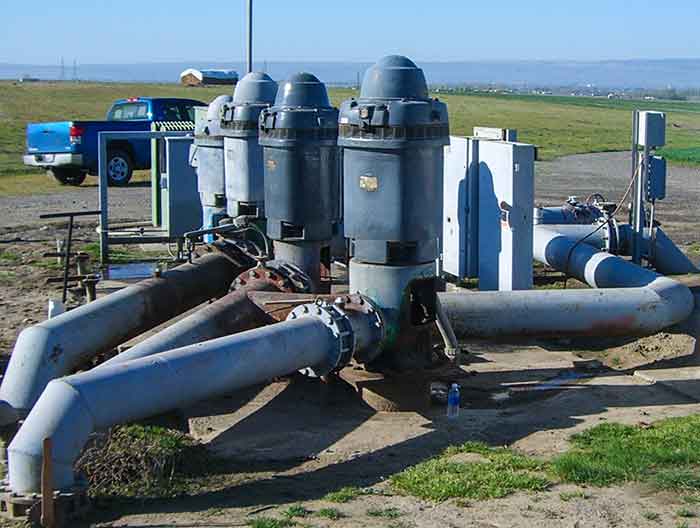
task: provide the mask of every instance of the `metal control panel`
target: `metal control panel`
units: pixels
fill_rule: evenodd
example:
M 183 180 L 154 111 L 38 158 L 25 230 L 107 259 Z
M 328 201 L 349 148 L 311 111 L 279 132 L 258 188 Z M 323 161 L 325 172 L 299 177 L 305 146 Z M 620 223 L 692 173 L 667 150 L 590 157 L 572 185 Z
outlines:
M 197 171 L 190 164 L 190 148 L 193 143 L 193 137 L 163 137 L 161 156 L 162 156 L 161 169 L 160 186 L 162 213 L 162 225 L 167 231 L 169 237 L 182 237 L 186 233 L 200 228 L 202 220 L 202 207 L 198 185 Z
M 460 279 L 478 277 L 480 290 L 513 290 L 530 289 L 532 285 L 534 180 L 535 147 L 528 144 L 452 136 L 445 150 L 443 232 L 443 272 Z

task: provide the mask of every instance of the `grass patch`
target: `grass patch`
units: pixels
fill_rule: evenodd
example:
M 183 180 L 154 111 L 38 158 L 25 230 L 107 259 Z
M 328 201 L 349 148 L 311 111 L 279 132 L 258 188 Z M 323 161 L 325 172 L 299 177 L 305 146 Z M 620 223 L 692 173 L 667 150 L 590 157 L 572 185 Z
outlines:
M 187 478 L 205 473 L 206 469 L 213 461 L 203 446 L 189 436 L 181 432 L 155 426 L 129 425 L 114 428 L 103 438 L 84 451 L 77 463 L 77 469 L 88 478 L 90 493 L 96 496 L 157 497 L 169 497 L 178 495 L 186 491 Z
M 340 503 L 346 503 L 351 501 L 363 494 L 362 490 L 356 487 L 344 487 L 340 489 L 332 492 L 327 493 L 322 499 L 329 502 Z
M 0 265 L 13 265 L 21 262 L 22 258 L 19 254 L 6 250 L 0 250 Z
M 297 523 L 289 519 L 277 519 L 269 517 L 258 517 L 247 522 L 247 525 L 253 528 L 285 528 L 295 526 Z
M 690 494 L 685 494 L 681 496 L 681 501 L 686 504 L 700 504 L 700 494 L 696 493 L 688 493 Z
M 368 516 L 392 519 L 395 519 L 404 514 L 401 511 L 393 507 L 388 508 L 378 509 L 370 509 L 366 512 Z
M 517 491 L 542 491 L 550 487 L 551 481 L 545 474 L 548 464 L 507 449 L 496 449 L 477 442 L 469 442 L 460 446 L 449 448 L 439 456 L 407 469 L 391 478 L 392 485 L 397 489 L 424 499 L 440 501 L 452 498 L 463 498 L 480 500 L 504 497 Z M 455 455 L 469 453 L 480 455 L 485 460 L 474 462 L 461 462 L 452 460 Z
M 600 98 L 487 94 L 472 93 L 460 95 L 437 94 L 448 106 L 451 133 L 458 135 L 471 135 L 474 126 L 510 127 L 518 129 L 520 140 L 540 145 L 540 157 L 547 159 L 569 154 L 629 149 L 632 108 L 666 111 L 669 124 L 667 130 L 667 147 L 662 151 L 671 161 L 686 164 L 700 165 L 697 131 L 700 126 L 700 105 L 680 102 L 611 101 Z M 72 187 L 59 185 L 40 170 L 23 165 L 22 158 L 25 148 L 26 123 L 65 120 L 104 119 L 105 113 L 115 99 L 137 96 L 170 97 L 184 97 L 208 102 L 222 92 L 218 86 L 192 88 L 175 84 L 156 84 L 44 82 L 24 85 L 2 80 L 0 87 L 0 195 L 5 196 L 71 191 Z M 357 94 L 356 90 L 329 88 L 329 95 L 334 105 Z M 96 179 L 89 177 L 85 185 L 95 185 Z
M 658 488 L 676 490 L 700 490 L 700 474 L 697 467 L 700 462 L 700 416 L 664 420 L 647 427 L 630 426 L 612 423 L 602 424 L 572 437 L 573 449 L 552 461 L 552 471 L 564 481 L 602 486 L 633 481 L 649 481 Z
M 455 498 L 480 500 L 504 497 L 518 491 L 544 491 L 555 481 L 582 485 L 605 486 L 634 482 L 644 482 L 659 490 L 681 492 L 685 504 L 700 504 L 700 415 L 662 420 L 650 426 L 633 426 L 611 423 L 605 423 L 573 436 L 571 450 L 548 461 L 541 461 L 504 448 L 491 448 L 482 443 L 472 442 L 446 449 L 442 454 L 403 471 L 391 477 L 391 483 L 396 490 L 429 500 L 439 501 Z M 561 500 L 585 499 L 589 496 L 583 490 L 560 493 Z
M 162 253 L 155 251 L 147 251 L 139 249 L 134 246 L 130 246 L 110 245 L 109 252 L 109 258 L 110 264 L 123 264 L 140 261 L 152 261 L 165 258 Z M 92 242 L 83 246 L 81 250 L 90 256 L 91 261 L 95 262 L 99 262 L 100 258 L 100 246 L 99 242 Z
M 582 499 L 584 500 L 590 498 L 590 495 L 581 490 L 577 490 L 575 491 L 567 492 L 563 492 L 559 494 L 560 499 L 565 502 L 567 502 L 578 499 Z
M 16 273 L 12 271 L 8 271 L 0 270 L 0 283 L 8 283 L 14 281 L 16 278 Z
M 52 271 L 64 270 L 64 266 L 58 263 L 57 259 L 54 257 L 47 257 L 40 260 L 36 260 L 29 263 L 32 265 L 44 269 Z
M 660 519 L 660 515 L 656 512 L 649 511 L 645 511 L 641 513 L 641 514 L 644 519 L 651 521 L 657 521 Z
M 338 520 L 346 516 L 336 508 L 323 508 L 316 512 L 317 516 L 331 520 Z
M 691 491 L 700 490 L 700 473 L 687 468 L 677 468 L 673 467 L 660 470 L 653 475 L 653 483 L 658 489 L 667 490 L 687 490 Z
M 680 508 L 676 513 L 677 517 L 688 518 L 693 518 L 697 516 L 697 514 L 693 511 L 689 509 L 685 508 Z
M 693 254 L 700 254 L 700 243 L 695 242 L 687 247 L 687 252 Z
M 301 518 L 306 517 L 311 514 L 311 511 L 306 508 L 302 505 L 292 505 L 285 510 L 282 514 L 285 517 L 290 519 L 297 517 Z
M 700 165 L 700 147 L 690 147 L 688 148 L 664 148 L 659 150 L 658 154 L 664 157 L 669 161 L 683 165 Z

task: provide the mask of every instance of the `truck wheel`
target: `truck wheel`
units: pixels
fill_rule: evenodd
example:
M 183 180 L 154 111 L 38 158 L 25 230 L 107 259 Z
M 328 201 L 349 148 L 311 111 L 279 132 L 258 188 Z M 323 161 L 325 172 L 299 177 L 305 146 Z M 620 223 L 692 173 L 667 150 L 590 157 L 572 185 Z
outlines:
M 80 186 L 86 178 L 87 174 L 83 171 L 75 169 L 55 168 L 47 169 L 47 175 L 53 178 L 62 185 Z
M 131 178 L 133 173 L 133 163 L 129 154 L 123 150 L 116 149 L 109 152 L 107 163 L 107 178 L 109 186 L 123 186 L 127 185 Z

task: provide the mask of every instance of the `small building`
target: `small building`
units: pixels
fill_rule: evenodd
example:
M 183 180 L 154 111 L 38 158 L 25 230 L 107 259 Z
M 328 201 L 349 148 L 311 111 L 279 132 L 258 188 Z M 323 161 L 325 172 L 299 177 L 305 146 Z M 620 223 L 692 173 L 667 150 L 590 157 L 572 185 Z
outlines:
M 235 85 L 239 79 L 238 73 L 234 70 L 218 69 L 208 69 L 202 70 L 190 68 L 183 71 L 180 75 L 180 82 L 187 86 L 216 85 Z

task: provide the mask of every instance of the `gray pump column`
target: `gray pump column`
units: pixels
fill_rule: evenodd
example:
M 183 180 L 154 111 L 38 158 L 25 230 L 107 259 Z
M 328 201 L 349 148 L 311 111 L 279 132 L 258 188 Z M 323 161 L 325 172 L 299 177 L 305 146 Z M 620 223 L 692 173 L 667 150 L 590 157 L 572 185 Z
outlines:
M 338 111 L 330 105 L 325 85 L 309 72 L 294 75 L 279 87 L 274 107 L 260 113 L 260 143 L 263 147 L 264 165 L 265 208 L 267 220 L 267 234 L 274 241 L 275 259 L 288 261 L 301 267 L 309 276 L 316 291 L 321 291 L 320 274 L 322 249 L 328 246 L 340 217 L 340 185 L 337 141 Z
M 440 236 L 442 228 L 443 146 L 449 144 L 449 127 L 446 104 L 430 98 L 423 71 L 404 56 L 386 56 L 366 72 L 359 99 L 350 99 L 341 105 L 339 120 L 339 144 L 343 149 L 343 185 L 345 236 L 351 239 L 350 291 L 365 294 L 378 304 L 386 318 L 388 336 L 383 348 L 392 357 L 395 367 L 423 366 L 431 354 L 430 323 L 436 319 L 437 262 L 440 252 Z
M 259 218 L 264 217 L 264 189 L 263 152 L 258 140 L 258 124 L 260 112 L 274 104 L 278 84 L 265 73 L 254 72 L 248 74 L 237 84 L 232 101 L 223 107 L 223 127 L 225 131 L 224 145 L 225 189 L 228 216 L 233 218 L 244 215 Z

